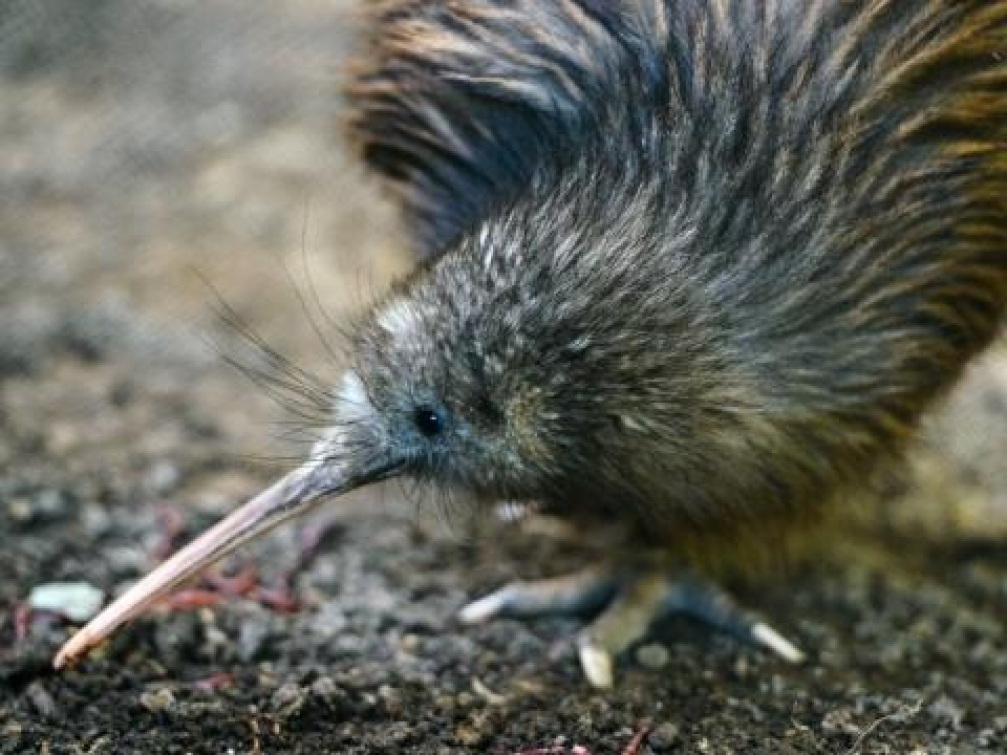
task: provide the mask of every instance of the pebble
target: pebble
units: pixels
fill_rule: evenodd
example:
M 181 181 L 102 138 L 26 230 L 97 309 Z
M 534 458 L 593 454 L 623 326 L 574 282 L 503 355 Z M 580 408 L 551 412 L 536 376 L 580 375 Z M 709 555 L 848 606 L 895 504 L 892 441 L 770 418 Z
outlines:
M 327 704 L 331 704 L 338 699 L 340 695 L 340 691 L 334 680 L 330 677 L 326 676 L 322 676 L 313 681 L 310 687 L 312 695 L 318 698 Z
M 166 460 L 160 460 L 149 470 L 144 481 L 147 488 L 156 495 L 166 495 L 175 489 L 181 482 L 182 474 L 178 466 Z
M 29 606 L 34 609 L 50 611 L 64 615 L 70 620 L 77 623 L 86 622 L 96 614 L 103 604 L 105 596 L 103 591 L 85 582 L 56 582 L 33 586 L 28 599 Z
M 301 710 L 307 700 L 307 692 L 294 682 L 289 682 L 280 686 L 273 694 L 271 700 L 272 708 L 281 719 L 291 717 Z
M 443 713 L 449 713 L 457 707 L 457 704 L 454 696 L 447 694 L 440 694 L 434 700 L 435 709 Z
M 6 739 L 3 741 L 10 741 L 18 738 L 22 735 L 24 728 L 20 722 L 12 720 L 4 724 L 3 728 L 0 730 L 0 734 Z
M 53 718 L 59 709 L 56 702 L 50 693 L 40 681 L 34 681 L 26 688 L 26 694 L 36 712 L 43 718 Z
M 386 712 L 390 715 L 394 717 L 400 716 L 404 709 L 404 703 L 401 693 L 396 689 L 388 685 L 381 685 L 378 690 L 378 696 L 384 703 Z
M 679 728 L 676 724 L 669 722 L 664 722 L 655 727 L 650 733 L 646 741 L 648 746 L 656 752 L 669 751 L 679 742 L 681 733 Z
M 956 731 L 960 729 L 965 716 L 965 712 L 963 708 L 951 698 L 946 695 L 942 695 L 929 705 L 929 711 L 933 717 L 944 723 L 948 724 Z
M 104 561 L 112 572 L 118 577 L 135 577 L 145 571 L 149 564 L 148 556 L 141 548 L 126 545 L 110 547 L 104 554 Z
M 848 707 L 840 707 L 829 711 L 822 717 L 820 725 L 822 730 L 827 733 L 834 734 L 843 734 L 854 737 L 859 736 L 862 730 L 855 720 L 854 712 Z
M 645 668 L 653 670 L 661 669 L 668 664 L 670 656 L 668 649 L 663 645 L 656 643 L 649 643 L 639 647 L 636 652 L 636 659 L 639 664 Z
M 88 503 L 79 508 L 82 525 L 88 537 L 92 539 L 97 539 L 105 535 L 112 529 L 113 523 L 108 511 L 101 505 L 94 503 Z
M 30 501 L 26 498 L 22 497 L 18 497 L 10 500 L 8 504 L 8 514 L 12 521 L 18 524 L 23 524 L 29 522 L 32 516 L 32 509 Z
M 229 636 L 214 623 L 211 616 L 211 621 L 203 623 L 203 639 L 200 649 L 201 656 L 211 662 L 218 663 L 229 659 L 233 651 L 233 644 Z
M 165 686 L 156 690 L 143 693 L 140 697 L 140 704 L 147 710 L 152 713 L 160 713 L 169 711 L 175 704 L 175 699 L 171 690 Z
M 458 743 L 467 747 L 472 747 L 480 745 L 485 739 L 485 732 L 477 726 L 462 725 L 455 729 L 454 736 Z
M 268 622 L 255 616 L 251 616 L 240 624 L 236 646 L 238 656 L 243 663 L 248 663 L 259 657 L 266 645 L 271 635 L 271 628 Z
M 33 520 L 47 522 L 62 520 L 68 516 L 71 503 L 68 496 L 61 490 L 54 488 L 45 488 L 37 493 L 33 502 Z

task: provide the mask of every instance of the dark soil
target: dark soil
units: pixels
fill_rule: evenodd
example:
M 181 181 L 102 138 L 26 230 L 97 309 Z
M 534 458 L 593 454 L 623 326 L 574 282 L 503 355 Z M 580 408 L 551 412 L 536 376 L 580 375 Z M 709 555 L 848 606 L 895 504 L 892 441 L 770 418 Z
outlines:
M 929 426 L 899 485 L 788 573 L 736 585 L 737 596 L 811 651 L 809 663 L 795 668 L 680 619 L 622 660 L 614 692 L 593 692 L 580 677 L 570 640 L 579 622 L 559 619 L 462 627 L 452 616 L 467 599 L 514 577 L 551 575 L 575 567 L 588 556 L 551 538 L 500 525 L 487 537 L 459 516 L 445 527 L 436 506 L 411 502 L 398 486 L 357 494 L 241 555 L 229 569 L 258 565 L 258 588 L 217 606 L 157 613 L 138 622 L 73 670 L 57 675 L 49 661 L 74 627 L 57 615 L 24 610 L 32 587 L 54 581 L 84 581 L 114 594 L 155 564 L 168 547 L 203 528 L 292 464 L 307 439 L 289 414 L 227 362 L 256 363 L 246 341 L 214 315 L 220 294 L 247 324 L 307 368 L 333 380 L 339 369 L 310 322 L 332 339 L 354 311 L 408 264 L 392 214 L 340 146 L 338 70 L 354 38 L 354 3 L 301 0 L 295 3 L 15 0 L 0 10 L 0 753 L 341 753 L 366 752 L 619 753 L 645 728 L 641 752 L 954 753 L 1007 752 L 1007 359 L 1002 348 L 985 359 Z M 299 563 L 304 540 L 324 530 L 317 554 Z

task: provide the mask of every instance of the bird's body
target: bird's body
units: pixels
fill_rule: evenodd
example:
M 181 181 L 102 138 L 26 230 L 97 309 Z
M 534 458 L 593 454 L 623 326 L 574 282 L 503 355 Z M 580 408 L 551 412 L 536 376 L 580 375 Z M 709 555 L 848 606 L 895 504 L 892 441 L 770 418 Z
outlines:
M 488 499 L 535 500 L 568 517 L 628 527 L 638 541 L 680 551 L 696 541 L 752 540 L 763 523 L 797 520 L 856 484 L 901 450 L 923 411 L 957 379 L 965 364 L 994 338 L 1007 306 L 1007 0 L 548 0 L 393 0 L 375 5 L 372 43 L 358 62 L 350 94 L 352 134 L 365 160 L 397 192 L 424 262 L 361 320 L 351 367 L 340 386 L 330 429 L 307 466 L 239 511 L 134 589 L 59 657 L 72 658 L 181 578 L 317 498 L 393 474 L 411 475 Z M 581 658 L 592 682 L 611 683 L 606 658 L 640 635 L 639 617 L 618 600 L 581 641 Z M 467 610 L 468 618 L 536 610 L 558 591 L 566 605 L 583 605 L 584 590 L 504 592 Z M 688 594 L 646 581 L 631 593 L 655 610 Z M 792 658 L 800 653 L 758 626 L 750 634 Z
M 568 513 L 603 512 L 664 543 L 796 516 L 823 503 L 898 452 L 922 411 L 993 337 L 1007 301 L 1007 10 L 1005 2 L 616 2 L 388 2 L 380 11 L 374 50 L 353 88 L 357 138 L 366 159 L 398 188 L 430 260 L 381 307 L 364 341 L 359 372 L 389 377 L 393 397 L 405 387 L 475 429 L 420 464 L 422 473 L 497 497 L 542 499 Z M 372 400 L 388 401 L 378 384 Z

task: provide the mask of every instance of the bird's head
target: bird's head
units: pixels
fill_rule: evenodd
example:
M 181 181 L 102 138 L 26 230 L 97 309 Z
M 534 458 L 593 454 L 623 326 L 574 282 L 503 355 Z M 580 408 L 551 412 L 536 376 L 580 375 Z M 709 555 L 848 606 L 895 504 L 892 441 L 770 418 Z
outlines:
M 363 320 L 356 330 L 351 365 L 341 378 L 335 396 L 330 427 L 313 452 L 317 464 L 366 468 L 371 462 L 423 482 L 458 489 L 479 499 L 529 499 L 543 496 L 562 466 L 558 448 L 571 432 L 560 419 L 574 410 L 568 384 L 570 369 L 557 365 L 557 357 L 569 359 L 569 355 L 550 354 L 547 336 L 554 324 L 539 322 L 541 315 L 520 299 L 519 287 L 503 284 L 498 274 L 478 269 L 486 260 L 463 254 L 442 260 L 398 287 Z

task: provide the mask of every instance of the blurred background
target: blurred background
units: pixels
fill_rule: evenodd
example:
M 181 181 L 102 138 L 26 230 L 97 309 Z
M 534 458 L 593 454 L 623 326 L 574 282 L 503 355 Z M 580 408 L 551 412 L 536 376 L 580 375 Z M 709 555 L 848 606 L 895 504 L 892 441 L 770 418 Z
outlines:
M 309 319 L 345 321 L 408 262 L 396 237 L 394 218 L 341 141 L 340 74 L 359 22 L 356 3 L 307 1 L 278 4 L 46 0 L 42 2 L 6 2 L 0 8 L 0 373 L 5 379 L 5 423 L 61 453 L 63 464 L 93 464 L 93 470 L 159 465 L 178 415 L 129 417 L 131 400 L 110 411 L 97 394 L 106 389 L 121 396 L 164 389 L 186 405 L 186 413 L 218 428 L 234 455 L 290 456 L 304 450 L 282 441 L 285 413 L 225 362 L 229 358 L 255 363 L 255 356 L 218 315 L 228 306 L 244 324 L 310 371 L 339 374 Z M 129 453 L 117 453 L 115 442 L 128 443 Z
M 360 37 L 360 3 L 342 0 L 251 3 L 238 0 L 4 0 L 0 5 L 0 753 L 87 744 L 89 752 L 216 751 L 271 743 L 281 751 L 417 751 L 515 750 L 560 737 L 607 753 L 625 744 L 644 720 L 661 729 L 668 752 L 706 742 L 738 749 L 743 741 L 823 752 L 847 750 L 878 717 L 896 717 L 871 736 L 878 747 L 948 746 L 1007 747 L 1005 627 L 1007 620 L 1007 350 L 1002 345 L 970 369 L 967 380 L 931 418 L 905 469 L 884 482 L 884 504 L 858 508 L 835 555 L 799 577 L 754 593 L 756 604 L 821 652 L 815 673 L 784 675 L 762 656 L 695 632 L 631 661 L 621 697 L 607 702 L 584 690 L 565 639 L 577 625 L 560 621 L 461 630 L 449 617 L 466 597 L 518 573 L 556 573 L 564 560 L 536 544 L 470 543 L 441 528 L 430 533 L 397 488 L 354 496 L 338 513 L 342 539 L 297 584 L 315 610 L 289 618 L 254 604 L 151 620 L 82 672 L 56 679 L 47 672 L 49 655 L 69 631 L 65 618 L 25 609 L 34 586 L 77 579 L 111 593 L 148 568 L 168 529 L 191 534 L 254 491 L 304 449 L 288 432 L 290 416 L 227 361 L 256 362 L 254 350 L 218 316 L 225 307 L 302 367 L 330 380 L 339 369 L 313 325 L 330 338 L 411 262 L 395 214 L 341 140 L 340 72 Z M 266 574 L 292 567 L 298 534 L 290 531 L 259 547 Z M 219 687 L 200 683 L 227 673 Z
M 282 268 L 304 277 L 305 261 L 334 316 L 359 306 L 368 286 L 377 286 L 395 262 L 391 215 L 378 201 L 357 165 L 346 157 L 340 137 L 339 74 L 354 36 L 355 3 L 298 1 L 276 6 L 235 2 L 144 2 L 48 0 L 44 2 L 8 2 L 0 6 L 0 71 L 2 75 L 2 276 L 7 370 L 29 369 L 40 342 L 61 328 L 60 315 L 86 330 L 96 318 L 134 332 L 136 342 L 154 339 L 160 330 L 167 345 L 214 326 L 207 320 L 208 280 L 250 322 L 295 351 L 313 352 L 298 341 L 306 331 L 294 325 L 300 307 Z

